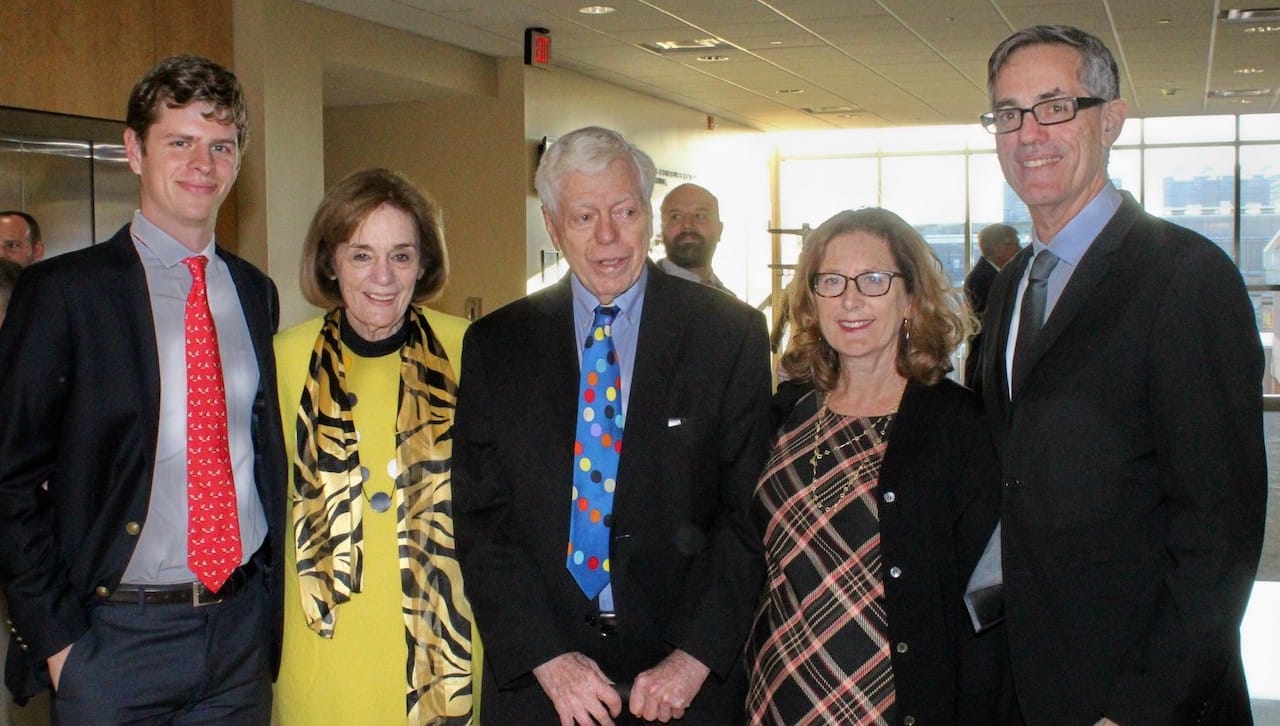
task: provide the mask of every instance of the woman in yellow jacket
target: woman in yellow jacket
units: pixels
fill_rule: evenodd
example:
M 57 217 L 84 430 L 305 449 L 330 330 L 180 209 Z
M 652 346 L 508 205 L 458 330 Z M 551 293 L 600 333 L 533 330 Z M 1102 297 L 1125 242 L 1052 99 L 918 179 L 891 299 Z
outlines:
M 288 546 L 284 656 L 276 690 L 276 717 L 281 724 L 474 724 L 478 703 L 479 644 L 462 584 L 454 545 L 450 472 L 454 399 L 465 320 L 420 307 L 443 288 L 449 271 L 438 209 L 413 184 L 394 172 L 376 169 L 353 173 L 330 190 L 316 212 L 304 245 L 301 280 L 304 297 L 329 312 L 278 334 L 275 342 L 281 407 L 293 472 L 291 489 L 293 540 Z

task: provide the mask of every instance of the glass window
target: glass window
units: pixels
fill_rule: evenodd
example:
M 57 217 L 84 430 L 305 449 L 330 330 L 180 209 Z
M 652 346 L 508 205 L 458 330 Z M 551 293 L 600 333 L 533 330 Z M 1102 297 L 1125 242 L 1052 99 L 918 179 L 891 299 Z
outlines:
M 1248 284 L 1263 284 L 1280 285 L 1280 188 L 1280 145 L 1251 145 L 1240 148 L 1240 240 L 1241 252 L 1239 265 Z M 1263 330 L 1270 330 L 1271 326 L 1264 326 Z
M 779 171 L 781 228 L 797 229 L 806 224 L 813 228 L 839 211 L 866 206 L 874 206 L 879 203 L 877 161 L 874 157 L 855 158 L 797 159 L 781 161 Z M 782 235 L 782 264 L 794 264 L 797 260 L 802 239 L 796 235 Z
M 1179 147 L 1146 150 L 1145 162 L 1144 206 L 1147 211 L 1203 234 L 1234 257 L 1234 149 L 1230 147 Z
M 969 264 L 970 269 L 981 257 L 977 241 L 977 233 L 989 224 L 1006 223 L 1016 227 L 1024 244 L 1030 241 L 1030 219 L 1025 206 L 1004 179 L 997 156 L 993 153 L 971 155 L 969 162 L 969 214 L 972 235 L 971 240 Z
M 1195 116 L 1145 119 L 1142 123 L 1145 144 L 1186 143 L 1224 141 L 1232 141 L 1235 137 L 1235 116 Z
M 1239 117 L 1240 129 L 1240 141 L 1265 140 L 1280 140 L 1280 114 L 1255 114 L 1253 115 L 1243 115 Z
M 1139 203 L 1143 203 L 1142 174 L 1142 153 L 1140 149 L 1125 149 L 1117 150 L 1113 149 L 1110 155 L 1108 169 L 1108 177 L 1117 189 L 1128 191 Z
M 1118 146 L 1134 146 L 1140 144 L 1142 140 L 1143 121 L 1139 119 L 1130 118 L 1125 120 L 1122 130 L 1113 147 Z
M 965 220 L 965 160 L 963 154 L 930 156 L 889 156 L 882 159 L 882 203 L 884 207 L 898 214 L 921 233 L 934 249 L 955 284 L 961 284 L 966 273 L 964 224 Z

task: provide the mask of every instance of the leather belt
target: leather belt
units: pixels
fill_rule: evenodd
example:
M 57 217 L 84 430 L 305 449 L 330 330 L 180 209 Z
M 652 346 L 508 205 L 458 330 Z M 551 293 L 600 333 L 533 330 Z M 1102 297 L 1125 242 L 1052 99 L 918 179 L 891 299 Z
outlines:
M 617 632 L 617 620 L 615 612 L 599 612 L 590 614 L 584 618 L 588 624 L 599 629 L 602 637 L 607 639 L 615 636 Z
M 185 604 L 194 607 L 200 607 L 215 604 L 238 594 L 244 589 L 250 579 L 260 568 L 257 557 L 233 571 L 219 591 L 215 593 L 199 582 L 165 585 L 138 585 L 122 584 L 113 592 L 105 598 L 104 602 L 120 604 Z

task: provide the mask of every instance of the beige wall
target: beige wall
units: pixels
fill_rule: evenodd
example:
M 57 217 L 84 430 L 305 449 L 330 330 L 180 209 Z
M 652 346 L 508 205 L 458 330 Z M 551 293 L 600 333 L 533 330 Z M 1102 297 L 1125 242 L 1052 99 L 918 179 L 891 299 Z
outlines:
M 527 164 L 523 139 L 523 91 L 521 63 L 515 59 L 495 63 L 499 81 L 496 95 L 445 93 L 430 101 L 377 106 L 328 109 L 325 114 L 325 177 L 329 185 L 354 170 L 379 165 L 405 173 L 440 204 L 451 265 L 450 282 L 434 307 L 459 315 L 464 313 L 465 298 L 480 298 L 483 313 L 523 295 L 524 218 L 522 213 Z
M 298 322 L 319 312 L 300 297 L 297 276 L 301 246 L 309 221 L 332 176 L 378 162 L 407 172 L 433 193 L 447 181 L 440 175 L 418 177 L 429 168 L 434 147 L 471 144 L 475 152 L 501 157 L 503 140 L 518 138 L 519 126 L 504 132 L 504 112 L 519 117 L 518 103 L 501 104 L 502 92 L 520 98 L 519 88 L 504 84 L 497 60 L 293 0 L 234 0 L 236 64 L 249 92 L 256 141 L 250 145 L 241 174 L 239 187 L 242 237 L 269 240 L 264 266 L 281 288 L 282 326 Z M 346 76 L 392 79 L 410 92 L 446 99 L 448 103 L 404 104 L 392 115 L 403 127 L 379 118 L 388 109 L 352 110 L 350 123 L 342 112 L 326 119 L 322 84 L 326 70 L 340 66 Z M 448 193 L 451 206 L 460 207 L 454 215 L 445 207 L 449 243 L 476 249 L 466 242 L 480 233 L 466 230 L 462 220 L 492 218 L 493 211 L 476 212 L 477 205 L 462 206 L 463 190 Z M 467 184 L 479 188 L 484 181 L 479 172 L 461 171 L 476 168 L 463 153 L 444 158 L 439 168 L 448 169 L 450 180 L 467 177 Z M 445 310 L 461 314 L 463 296 L 451 286 L 441 304 Z M 479 111 L 469 122 L 486 133 L 468 142 L 468 110 L 473 104 Z M 494 236 L 516 234 L 521 227 L 493 230 Z M 491 260 L 483 260 L 485 267 L 503 269 Z M 463 255 L 468 268 L 482 268 Z M 358 121 L 364 113 L 369 123 Z

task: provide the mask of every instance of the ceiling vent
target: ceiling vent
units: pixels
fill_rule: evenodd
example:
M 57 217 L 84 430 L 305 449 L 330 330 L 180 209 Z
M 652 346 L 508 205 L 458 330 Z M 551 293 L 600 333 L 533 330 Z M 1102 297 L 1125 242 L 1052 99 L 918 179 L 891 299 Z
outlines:
M 1258 88 L 1256 89 L 1219 89 L 1211 90 L 1206 94 L 1210 98 L 1228 99 L 1237 98 L 1248 98 L 1269 96 L 1273 89 L 1269 88 Z
M 712 50 L 730 50 L 734 47 L 725 41 L 715 38 L 706 38 L 695 40 L 667 41 L 659 41 L 651 43 L 644 43 L 640 45 L 653 52 L 664 55 L 687 53 L 705 53 Z
M 849 106 L 824 106 L 822 107 L 803 107 L 799 110 L 812 115 L 831 115 L 854 114 L 858 113 L 861 109 Z
M 1227 23 L 1265 23 L 1280 22 L 1280 8 L 1256 8 L 1254 9 L 1229 9 L 1221 11 L 1218 16 L 1219 21 Z

